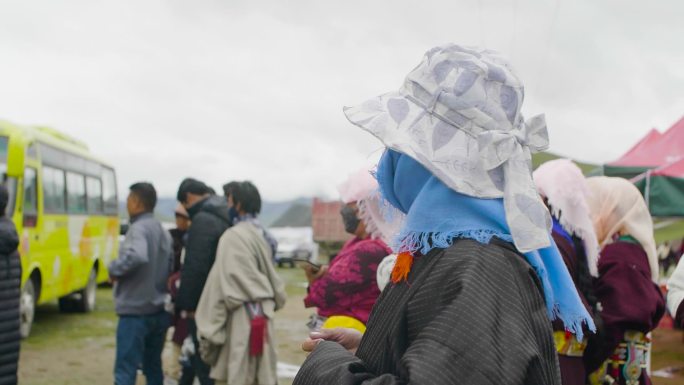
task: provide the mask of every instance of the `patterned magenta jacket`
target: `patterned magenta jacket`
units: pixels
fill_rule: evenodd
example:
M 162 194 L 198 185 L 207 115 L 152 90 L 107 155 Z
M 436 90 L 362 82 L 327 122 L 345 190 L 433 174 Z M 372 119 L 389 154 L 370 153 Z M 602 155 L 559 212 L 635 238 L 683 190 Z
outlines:
M 366 324 L 373 306 L 380 293 L 376 280 L 376 269 L 383 258 L 392 252 L 382 240 L 369 238 L 363 239 L 355 237 L 347 242 L 330 264 L 328 272 L 309 286 L 309 294 L 304 298 L 305 307 L 317 307 L 319 316 L 328 317 L 335 315 L 341 315 L 353 317 Z

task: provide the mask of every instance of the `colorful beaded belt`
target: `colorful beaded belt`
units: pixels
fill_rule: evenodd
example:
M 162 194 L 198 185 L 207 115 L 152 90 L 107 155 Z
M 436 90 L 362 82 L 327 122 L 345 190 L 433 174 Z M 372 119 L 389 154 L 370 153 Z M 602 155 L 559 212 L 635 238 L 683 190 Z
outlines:
M 618 346 L 614 352 L 602 366 L 600 369 L 591 376 L 591 384 L 603 384 L 608 385 L 618 383 L 617 379 L 623 378 L 626 385 L 639 385 L 639 380 L 644 370 L 648 368 L 647 360 L 647 356 L 650 349 L 651 341 L 649 337 L 644 333 L 637 331 L 630 330 L 625 332 L 623 340 Z

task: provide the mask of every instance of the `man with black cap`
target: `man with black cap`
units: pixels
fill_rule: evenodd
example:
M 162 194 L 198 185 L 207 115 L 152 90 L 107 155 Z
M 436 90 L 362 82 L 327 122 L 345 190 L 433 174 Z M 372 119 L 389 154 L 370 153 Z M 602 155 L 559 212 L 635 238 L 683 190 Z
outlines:
M 192 222 L 187 235 L 187 242 L 185 246 L 185 258 L 181 270 L 180 285 L 176 300 L 176 309 L 181 312 L 181 316 L 188 319 L 188 330 L 193 339 L 197 352 L 199 347 L 194 319 L 194 314 L 210 270 L 214 262 L 219 239 L 224 232 L 232 225 L 226 200 L 213 194 L 213 190 L 204 183 L 196 179 L 186 178 L 181 184 L 178 191 L 177 199 L 186 209 Z M 214 384 L 213 380 L 209 376 L 209 366 L 202 361 L 198 354 L 194 354 L 191 359 L 194 374 L 199 378 L 201 385 Z M 185 373 L 178 384 L 192 384 L 193 378 Z

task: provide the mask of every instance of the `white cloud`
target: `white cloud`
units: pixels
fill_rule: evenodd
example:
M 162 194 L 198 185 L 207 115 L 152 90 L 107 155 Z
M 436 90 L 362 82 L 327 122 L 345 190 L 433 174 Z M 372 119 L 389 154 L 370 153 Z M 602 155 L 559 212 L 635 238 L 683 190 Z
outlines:
M 303 195 L 335 196 L 335 186 L 351 171 L 378 157 L 379 142 L 346 122 L 340 108 L 399 87 L 405 74 L 419 62 L 424 51 L 443 42 L 484 45 L 508 53 L 527 85 L 526 114 L 547 113 L 554 151 L 585 160 L 606 161 L 616 157 L 653 126 L 665 129 L 684 113 L 684 55 L 681 50 L 684 30 L 678 18 L 684 6 L 674 0 L 641 6 L 626 2 L 514 0 L 424 1 L 323 2 L 319 1 L 106 1 L 0 1 L 0 117 L 20 123 L 47 124 L 88 142 L 92 150 L 117 166 L 122 193 L 130 182 L 143 179 L 153 181 L 164 195 L 173 195 L 181 178 L 191 175 L 208 181 L 217 188 L 229 179 L 253 179 L 268 199 L 285 199 Z

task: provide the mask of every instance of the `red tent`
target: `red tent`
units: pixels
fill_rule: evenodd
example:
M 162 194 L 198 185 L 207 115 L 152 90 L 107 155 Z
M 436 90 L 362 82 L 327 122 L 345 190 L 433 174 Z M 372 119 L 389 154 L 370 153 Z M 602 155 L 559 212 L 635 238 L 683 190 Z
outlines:
M 604 173 L 607 175 L 631 178 L 644 195 L 652 215 L 664 217 L 675 216 L 684 216 L 684 117 L 662 134 L 652 130 L 621 158 L 604 166 Z
M 643 166 L 646 164 L 650 163 L 650 159 L 645 159 L 648 152 L 648 148 L 652 146 L 661 138 L 662 134 L 654 128 L 653 128 L 629 150 L 621 157 L 617 160 L 610 163 L 613 166 L 624 166 L 628 167 L 635 166 Z
M 663 134 L 660 134 L 657 130 L 653 129 L 620 158 L 605 165 L 604 170 L 605 175 L 631 178 L 644 172 L 649 169 L 663 167 L 684 158 L 684 116 Z

